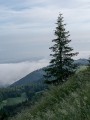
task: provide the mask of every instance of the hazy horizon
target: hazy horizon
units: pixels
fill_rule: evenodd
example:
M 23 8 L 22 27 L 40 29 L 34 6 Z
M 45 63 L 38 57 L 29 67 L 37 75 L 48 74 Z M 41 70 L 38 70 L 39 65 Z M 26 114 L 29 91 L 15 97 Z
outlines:
M 87 59 L 90 55 L 90 32 L 89 34 L 90 28 L 90 1 L 88 0 L 67 0 L 69 1 L 63 0 L 11 0 L 5 1 L 7 0 L 1 0 L 0 3 L 0 83 L 2 84 L 11 83 L 11 82 L 16 80 L 34 70 L 38 68 L 43 67 L 48 64 L 49 60 L 49 55 L 51 52 L 48 48 L 52 46 L 52 41 L 55 37 L 54 35 L 54 31 L 56 27 L 56 24 L 57 18 L 60 12 L 63 14 L 64 19 L 64 23 L 66 23 L 66 30 L 71 32 L 70 33 L 70 37 L 71 41 L 70 46 L 74 48 L 74 52 L 79 52 L 79 55 L 73 59 L 85 58 Z M 36 68 L 34 67 L 35 68 L 31 67 L 35 64 Z M 39 62 L 43 60 L 46 60 L 42 62 Z M 30 67 L 32 68 L 34 69 L 30 69 Z
M 0 64 L 0 86 L 2 86 L 9 85 L 22 78 L 28 74 L 36 70 L 47 66 L 48 64 L 49 66 L 49 61 L 45 59 L 40 59 L 42 60 L 32 61 L 26 61 L 15 63 L 6 63 Z

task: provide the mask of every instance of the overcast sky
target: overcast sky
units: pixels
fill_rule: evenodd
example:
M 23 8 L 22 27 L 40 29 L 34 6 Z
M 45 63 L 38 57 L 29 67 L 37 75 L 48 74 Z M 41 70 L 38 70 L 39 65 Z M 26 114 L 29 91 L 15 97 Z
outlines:
M 79 51 L 80 53 L 77 58 L 88 57 L 90 53 L 90 1 L 88 0 L 0 0 L 0 61 L 5 61 L 21 59 L 26 59 L 34 57 L 48 57 L 51 50 L 47 49 L 51 46 L 51 41 L 55 36 L 54 37 L 54 32 L 56 25 L 55 25 L 59 12 L 63 13 L 64 19 L 64 21 L 67 25 L 66 29 L 70 31 L 72 42 L 71 44 L 75 50 L 75 51 Z
M 69 30 L 71 35 L 70 38 L 72 41 L 70 45 L 74 48 L 75 51 L 79 52 L 79 54 L 76 59 L 81 58 L 88 58 L 90 54 L 90 0 L 0 0 L 0 63 L 2 63 L 0 68 L 1 72 L 0 76 L 5 76 L 6 75 L 2 74 L 6 70 L 7 73 L 4 73 L 10 75 L 10 70 L 15 72 L 14 73 L 14 79 L 17 72 L 17 69 L 21 71 L 24 69 L 20 67 L 19 66 L 14 69 L 14 65 L 16 65 L 16 61 L 24 61 L 40 59 L 47 59 L 49 56 L 50 52 L 49 48 L 52 45 L 51 40 L 55 38 L 54 33 L 54 32 L 56 25 L 55 23 L 60 12 L 63 14 L 64 18 L 64 23 L 67 23 L 66 30 Z M 7 64 L 8 62 L 14 62 L 15 64 L 10 64 L 8 65 L 12 66 L 12 70 Z M 34 70 L 35 68 L 31 67 L 34 65 L 29 64 L 31 68 L 29 72 Z M 5 78 L 1 77 L 0 77 L 0 81 L 6 80 Z M 12 77 L 11 76 L 10 81 L 12 80 L 13 81 Z M 28 67 L 24 67 L 26 71 L 26 69 Z M 36 64 L 39 68 L 41 67 Z M 21 72 L 19 76 L 20 78 L 21 73 L 23 72 Z M 47 62 L 45 62 L 46 66 Z M 42 63 L 42 67 L 44 66 Z M 25 65 L 27 66 L 26 62 Z

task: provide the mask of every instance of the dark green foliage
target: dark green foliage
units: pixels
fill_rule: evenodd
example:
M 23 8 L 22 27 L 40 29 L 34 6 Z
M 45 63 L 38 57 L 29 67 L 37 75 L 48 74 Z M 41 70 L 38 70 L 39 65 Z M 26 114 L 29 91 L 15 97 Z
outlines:
M 41 84 L 40 82 L 38 83 L 33 83 L 26 86 L 11 87 L 5 88 L 1 88 L 0 91 L 0 118 L 3 118 L 1 119 L 0 120 L 3 120 L 9 116 L 15 115 L 15 114 L 23 108 L 23 110 L 25 106 L 26 107 L 29 102 L 29 106 L 28 104 L 29 107 L 32 103 L 38 99 L 38 95 L 40 95 L 40 93 L 38 92 L 40 92 L 47 88 L 48 87 L 44 84 Z
M 89 62 L 88 66 L 90 67 L 90 58 L 89 56 L 88 62 Z
M 90 120 L 90 70 L 86 69 L 88 70 L 81 71 L 76 74 L 73 76 L 69 78 L 69 80 L 64 83 L 64 84 L 56 86 L 50 86 L 50 89 L 44 92 L 43 96 L 35 105 L 30 108 L 27 108 L 17 115 L 10 119 L 8 120 Z
M 6 88 L 0 88 L 0 113 L 2 113 L 0 117 L 6 116 L 4 114 L 8 115 L 5 118 L 12 115 L 17 113 L 18 111 L 19 110 L 20 110 L 26 106 L 26 104 L 31 103 L 28 105 L 30 105 L 36 101 L 41 94 L 42 93 L 38 93 L 44 90 L 48 87 L 45 83 L 44 85 L 43 76 L 44 72 L 43 69 L 38 69 L 40 70 L 37 70 L 29 74 L 23 78 L 16 82 L 10 86 Z
M 9 113 L 5 110 L 0 110 L 0 120 L 5 120 L 7 118 L 8 114 Z
M 50 82 L 52 83 L 54 82 L 55 84 L 55 80 L 57 83 L 64 82 L 62 81 L 67 79 L 66 78 L 75 72 L 76 66 L 73 62 L 75 61 L 71 58 L 74 56 L 78 54 L 79 53 L 75 53 L 71 52 L 73 51 L 73 48 L 69 47 L 69 45 L 68 44 L 72 41 L 70 40 L 69 39 L 69 31 L 66 31 L 65 28 L 65 24 L 63 24 L 63 19 L 62 14 L 59 14 L 59 16 L 57 22 L 57 26 L 55 32 L 56 39 L 52 40 L 53 43 L 54 41 L 54 45 L 51 47 L 50 48 L 52 51 L 54 53 L 49 55 L 52 57 L 50 62 L 50 66 L 49 67 L 45 69 L 46 75 L 44 75 L 45 79 L 53 82 Z

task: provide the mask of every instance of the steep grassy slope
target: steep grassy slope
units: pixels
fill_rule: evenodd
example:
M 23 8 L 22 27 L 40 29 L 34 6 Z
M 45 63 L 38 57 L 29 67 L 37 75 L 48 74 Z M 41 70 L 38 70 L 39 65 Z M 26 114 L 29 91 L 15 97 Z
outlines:
M 25 109 L 27 110 L 22 110 L 22 112 L 21 113 L 17 113 L 19 114 L 13 118 L 9 119 L 10 120 L 90 120 L 90 70 L 85 70 L 83 71 L 78 73 L 72 77 L 65 83 L 63 85 L 53 86 L 50 87 L 50 90 L 47 90 L 44 94 L 40 101 L 38 102 L 33 106 L 30 108 Z

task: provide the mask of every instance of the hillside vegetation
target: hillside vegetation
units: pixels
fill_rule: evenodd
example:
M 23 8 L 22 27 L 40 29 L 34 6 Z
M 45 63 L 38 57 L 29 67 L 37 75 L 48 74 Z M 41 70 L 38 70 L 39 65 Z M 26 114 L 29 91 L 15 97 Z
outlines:
M 27 108 L 24 110 L 23 110 L 14 117 L 13 118 L 9 118 L 9 120 L 90 120 L 90 69 L 88 69 L 79 72 L 73 76 L 68 79 L 64 84 L 56 86 L 51 86 L 50 89 L 45 91 L 42 98 L 37 102 L 31 108 Z

